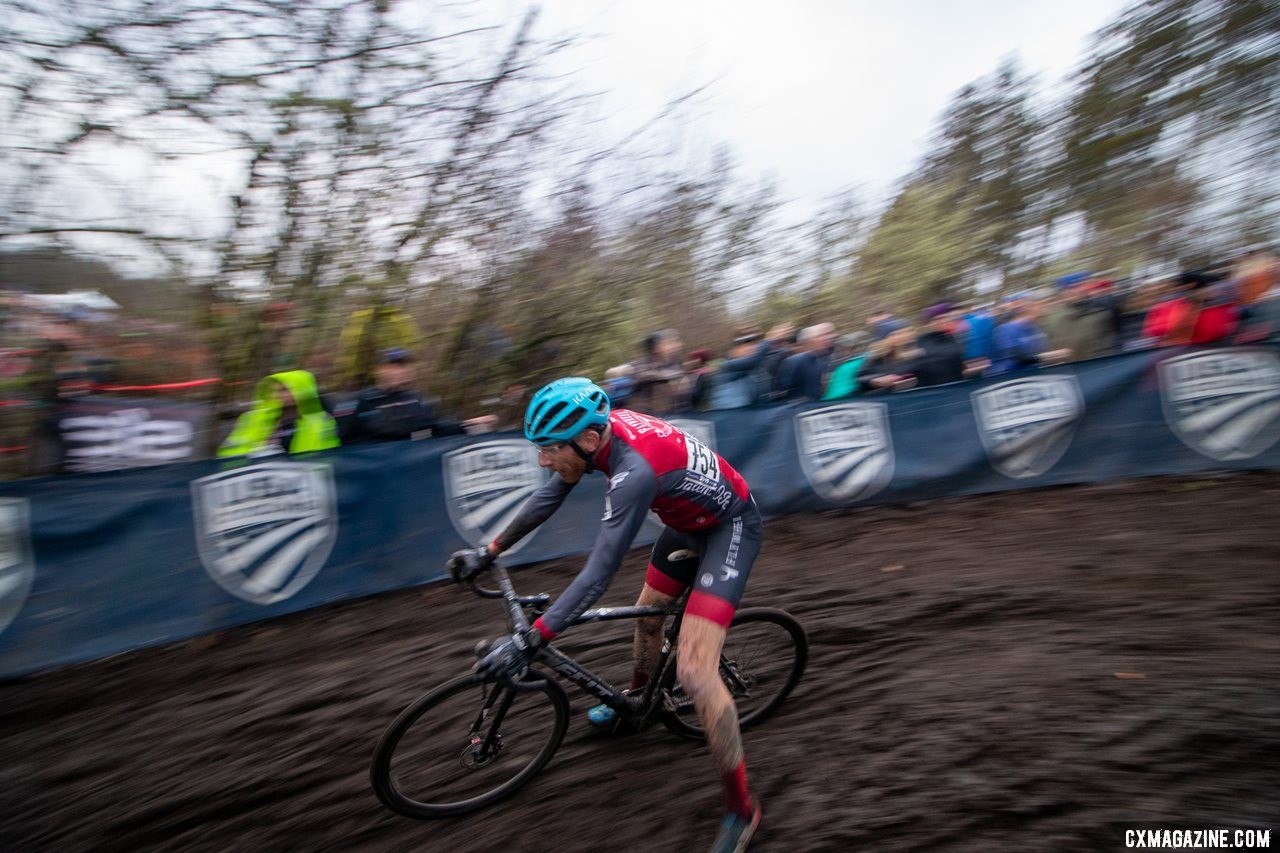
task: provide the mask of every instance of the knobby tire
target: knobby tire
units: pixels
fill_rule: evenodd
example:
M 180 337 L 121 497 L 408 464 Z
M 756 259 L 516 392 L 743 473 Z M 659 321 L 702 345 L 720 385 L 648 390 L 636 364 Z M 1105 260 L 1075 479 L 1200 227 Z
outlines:
M 405 709 L 382 735 L 375 749 L 369 776 L 380 801 L 397 814 L 420 819 L 446 818 L 475 811 L 514 793 L 546 765 L 566 735 L 569 718 L 569 700 L 562 686 L 535 671 L 529 676 L 541 680 L 541 686 L 531 691 L 515 691 L 475 674 L 460 676 L 427 693 Z M 483 706 L 482 695 L 492 697 L 484 724 L 476 726 Z M 505 717 L 493 728 L 503 706 L 509 702 Z M 484 750 L 484 744 L 501 744 L 496 752 Z

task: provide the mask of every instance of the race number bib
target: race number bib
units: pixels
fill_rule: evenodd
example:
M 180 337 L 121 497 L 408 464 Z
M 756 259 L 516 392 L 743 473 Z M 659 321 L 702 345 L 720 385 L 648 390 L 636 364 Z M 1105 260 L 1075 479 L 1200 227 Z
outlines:
M 685 439 L 687 451 L 687 469 L 692 473 L 714 480 L 720 478 L 720 470 L 716 454 L 692 436 L 686 434 Z

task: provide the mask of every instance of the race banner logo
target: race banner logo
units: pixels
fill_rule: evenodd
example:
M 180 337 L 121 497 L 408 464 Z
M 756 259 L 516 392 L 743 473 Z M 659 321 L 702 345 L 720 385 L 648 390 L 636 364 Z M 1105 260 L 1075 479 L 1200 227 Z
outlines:
M 103 471 L 172 463 L 202 456 L 197 447 L 199 438 L 206 430 L 209 417 L 208 406 L 193 404 L 158 404 L 153 402 L 85 397 L 68 400 L 59 405 L 57 427 L 65 452 L 65 469 L 72 473 Z
M 1077 425 L 1085 410 L 1083 397 L 1075 376 L 1053 375 L 1014 380 L 987 387 L 972 393 L 971 397 L 980 436 L 992 466 L 1007 477 L 1018 479 L 1037 477 L 1047 472 L 1061 459 L 1070 445 Z
M 0 500 L 0 632 L 6 629 L 18 614 L 25 603 L 34 579 L 35 565 L 30 537 L 29 504 L 25 498 L 5 498 Z
M 197 545 L 201 560 L 213 580 L 230 593 L 255 604 L 268 605 L 290 598 L 307 585 L 324 565 L 336 540 L 338 521 L 333 473 L 330 465 L 283 462 L 266 462 L 203 478 L 192 482 Z
M 1161 362 L 1159 366 L 1162 405 L 1166 420 L 1179 439 L 1198 453 L 1219 461 L 1250 459 L 1269 449 L 1280 437 L 1280 356 L 1270 350 L 1234 349 L 1181 355 Z
M 547 480 L 548 474 L 538 465 L 538 449 L 529 442 L 519 439 L 501 439 L 468 446 L 446 454 L 443 460 L 444 484 L 449 515 L 457 532 L 471 545 L 477 547 L 489 543 L 513 519 L 527 498 Z M 530 534 L 507 550 L 508 554 L 516 552 L 537 534 Z
M 889 484 L 894 468 L 894 457 L 888 424 L 887 405 L 878 403 L 852 403 L 832 406 L 795 415 L 795 431 L 802 469 L 814 490 L 823 498 L 832 502 L 850 502 L 867 498 L 879 492 Z

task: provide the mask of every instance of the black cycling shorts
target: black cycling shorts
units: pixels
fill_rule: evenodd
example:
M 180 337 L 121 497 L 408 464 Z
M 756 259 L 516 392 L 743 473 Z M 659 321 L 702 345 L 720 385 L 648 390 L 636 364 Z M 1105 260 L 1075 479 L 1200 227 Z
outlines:
M 661 593 L 677 596 L 693 584 L 693 588 L 685 613 L 704 617 L 727 628 L 741 599 L 749 574 L 763 542 L 763 523 L 753 498 L 740 513 L 711 528 L 694 532 L 679 531 L 666 527 L 653 545 L 645 583 Z

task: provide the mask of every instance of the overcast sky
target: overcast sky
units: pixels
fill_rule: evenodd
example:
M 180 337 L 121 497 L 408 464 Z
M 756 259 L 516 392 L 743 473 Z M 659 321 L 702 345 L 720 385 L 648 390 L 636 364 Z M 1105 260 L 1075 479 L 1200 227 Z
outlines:
M 1116 17 L 1126 4 L 1119 0 L 699 0 L 546 0 L 538 28 L 543 33 L 578 31 L 596 36 L 563 58 L 593 87 L 611 92 L 608 102 L 625 127 L 657 112 L 668 100 L 701 84 L 713 83 L 696 142 L 709 145 L 719 139 L 732 145 L 750 175 L 773 174 L 779 181 L 783 196 L 808 209 L 839 188 L 861 186 L 868 197 L 878 198 L 917 161 L 940 112 L 960 87 L 994 70 L 1002 58 L 1016 53 L 1025 71 L 1037 74 L 1046 93 L 1084 57 L 1090 34 Z M 507 0 L 513 18 L 526 5 Z

